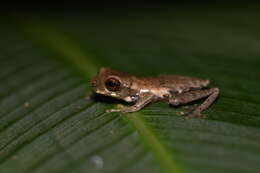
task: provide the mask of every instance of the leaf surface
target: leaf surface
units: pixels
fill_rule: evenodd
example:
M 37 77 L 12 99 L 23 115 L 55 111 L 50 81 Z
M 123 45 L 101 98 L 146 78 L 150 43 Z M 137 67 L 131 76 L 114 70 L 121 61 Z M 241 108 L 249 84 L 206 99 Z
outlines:
M 37 19 L 19 21 L 14 29 L 8 25 L 2 28 L 0 44 L 2 48 L 0 55 L 1 60 L 0 69 L 0 172 L 73 172 L 174 172 L 178 173 L 187 172 L 223 172 L 250 173 L 259 171 L 260 153 L 260 110 L 259 69 L 260 61 L 259 36 L 260 26 L 258 20 L 260 14 L 256 8 L 232 11 L 209 8 L 210 9 L 187 9 L 161 12 L 153 16 L 151 11 L 117 15 L 98 15 L 93 18 L 86 12 L 84 19 L 77 16 L 67 17 L 57 16 L 53 18 L 44 16 L 45 23 Z M 185 107 L 173 108 L 164 103 L 151 104 L 137 113 L 122 116 L 114 113 L 104 113 L 108 107 L 114 106 L 114 102 L 86 99 L 85 95 L 91 91 L 89 80 L 96 72 L 100 66 L 107 66 L 138 75 L 179 74 L 211 79 L 211 86 L 220 87 L 221 94 L 216 103 L 204 112 L 206 119 L 195 118 L 188 120 L 176 115 Z

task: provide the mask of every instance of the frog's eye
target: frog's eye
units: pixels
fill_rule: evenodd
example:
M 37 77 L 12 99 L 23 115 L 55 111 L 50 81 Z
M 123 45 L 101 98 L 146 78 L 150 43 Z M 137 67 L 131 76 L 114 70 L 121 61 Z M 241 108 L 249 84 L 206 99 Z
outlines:
M 121 82 L 117 79 L 115 77 L 111 77 L 107 79 L 105 83 L 106 88 L 110 91 L 114 91 L 112 92 L 119 91 L 121 88 Z

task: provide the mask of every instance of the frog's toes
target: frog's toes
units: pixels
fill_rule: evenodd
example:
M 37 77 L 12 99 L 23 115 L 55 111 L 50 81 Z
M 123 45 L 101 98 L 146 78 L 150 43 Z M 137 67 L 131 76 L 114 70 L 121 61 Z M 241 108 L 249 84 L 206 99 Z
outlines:
M 121 110 L 119 109 L 107 109 L 106 111 L 107 113 L 116 112 L 121 112 Z
M 193 112 L 188 112 L 186 113 L 186 117 L 187 119 L 195 117 L 204 118 L 206 118 L 206 116 L 202 114 L 200 113 L 202 112 L 191 111 Z
M 187 116 L 194 112 L 194 108 L 189 106 L 185 106 L 184 109 L 184 111 L 177 112 L 177 115 L 183 116 Z
M 185 116 L 186 119 L 189 119 L 195 117 L 205 118 L 207 117 L 199 112 L 197 112 L 192 109 L 188 110 L 190 111 L 182 111 L 177 113 L 177 115 Z
M 181 116 L 185 115 L 185 112 L 183 111 L 179 111 L 181 112 L 177 112 L 177 115 Z

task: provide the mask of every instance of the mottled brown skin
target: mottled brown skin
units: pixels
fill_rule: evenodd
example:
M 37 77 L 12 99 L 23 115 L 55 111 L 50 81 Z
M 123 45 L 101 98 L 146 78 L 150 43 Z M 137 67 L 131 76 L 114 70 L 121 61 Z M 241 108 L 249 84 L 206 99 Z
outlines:
M 172 105 L 176 106 L 184 104 L 207 97 L 207 99 L 199 106 L 192 111 L 184 113 L 183 112 L 179 113 L 188 117 L 201 116 L 201 112 L 209 107 L 215 100 L 219 94 L 219 88 L 205 88 L 209 85 L 209 80 L 205 80 L 201 79 L 177 75 L 163 75 L 155 77 L 138 77 L 124 72 L 118 71 L 108 68 L 102 67 L 96 76 L 91 81 L 93 89 L 96 93 L 117 98 L 125 101 L 134 103 L 134 105 L 126 107 L 126 106 L 116 109 L 106 110 L 109 112 L 133 112 L 137 111 L 141 109 L 149 103 L 157 101 L 163 101 L 167 102 Z

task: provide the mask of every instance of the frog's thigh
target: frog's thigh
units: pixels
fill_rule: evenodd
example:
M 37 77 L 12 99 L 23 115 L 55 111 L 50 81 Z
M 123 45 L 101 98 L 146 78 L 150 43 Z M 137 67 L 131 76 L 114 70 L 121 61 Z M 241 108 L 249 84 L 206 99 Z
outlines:
M 169 98 L 168 102 L 173 105 L 176 106 L 183 104 L 185 104 L 208 96 L 213 94 L 214 95 L 214 99 L 207 100 L 211 103 L 215 100 L 219 92 L 219 89 L 217 88 L 209 88 L 211 89 L 207 89 L 195 90 L 186 92 L 178 94 L 171 95 L 173 96 Z

